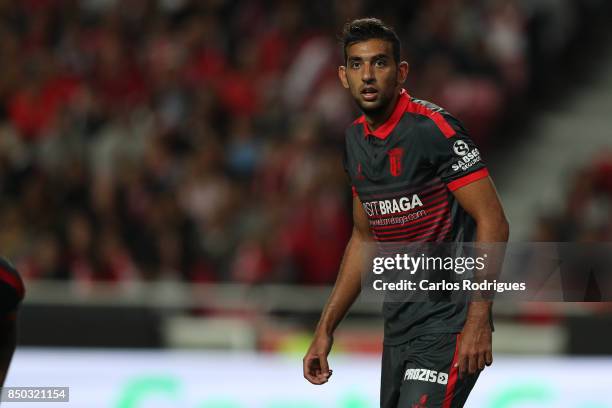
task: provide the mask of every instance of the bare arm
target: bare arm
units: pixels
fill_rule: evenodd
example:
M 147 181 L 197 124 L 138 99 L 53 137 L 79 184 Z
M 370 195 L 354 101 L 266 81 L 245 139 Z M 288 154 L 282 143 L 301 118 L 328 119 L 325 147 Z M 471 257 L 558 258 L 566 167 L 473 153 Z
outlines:
M 477 242 L 507 242 L 509 233 L 509 226 L 495 188 L 490 178 L 486 177 L 460 188 L 453 192 L 461 207 L 470 214 L 475 220 L 477 224 Z
M 363 256 L 366 252 L 367 247 L 366 243 L 372 240 L 367 217 L 365 213 L 358 197 L 353 198 L 353 219 L 354 223 L 352 233 L 344 254 L 337 279 L 333 290 L 323 311 L 321 318 L 317 327 L 317 332 L 323 332 L 331 336 L 335 329 L 359 294 L 361 289 L 361 276 L 363 265 Z
M 319 385 L 326 382 L 331 374 L 327 360 L 327 356 L 332 348 L 334 331 L 358 296 L 361 290 L 361 276 L 364 263 L 364 256 L 368 249 L 367 243 L 372 240 L 367 217 L 358 197 L 353 197 L 353 229 L 343 257 L 336 282 L 318 323 L 312 343 L 303 361 L 304 377 L 313 384 Z
M 507 242 L 509 234 L 509 225 L 507 221 L 501 204 L 491 179 L 487 177 L 456 190 L 454 194 L 462 207 L 475 219 L 477 226 L 477 232 L 476 241 L 486 243 Z M 492 334 L 489 322 L 492 305 L 492 301 L 476 301 L 470 303 L 467 318 L 461 336 L 457 365 L 460 376 L 466 372 L 472 374 L 492 363 Z

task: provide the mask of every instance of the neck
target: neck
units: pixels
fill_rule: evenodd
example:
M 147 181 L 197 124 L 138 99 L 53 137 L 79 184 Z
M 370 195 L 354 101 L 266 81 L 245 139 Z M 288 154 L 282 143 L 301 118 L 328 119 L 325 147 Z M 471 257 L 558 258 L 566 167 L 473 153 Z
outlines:
M 365 114 L 366 122 L 368 123 L 368 127 L 372 130 L 376 130 L 380 126 L 387 121 L 392 114 L 396 106 L 400 94 L 399 90 L 398 90 L 389 104 L 385 108 L 379 112 L 374 112 Z

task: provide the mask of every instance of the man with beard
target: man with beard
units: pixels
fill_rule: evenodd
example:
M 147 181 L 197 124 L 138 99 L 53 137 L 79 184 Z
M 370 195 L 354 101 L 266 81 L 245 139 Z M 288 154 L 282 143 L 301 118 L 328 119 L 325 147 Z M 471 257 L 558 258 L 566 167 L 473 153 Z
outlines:
M 327 358 L 333 344 L 333 333 L 361 291 L 362 255 L 371 243 L 426 242 L 507 242 L 509 228 L 500 201 L 478 150 L 459 121 L 439 106 L 412 97 L 402 87 L 408 74 L 408 63 L 400 60 L 400 42 L 394 31 L 378 19 L 366 18 L 346 23 L 342 35 L 345 60 L 338 72 L 341 83 L 351 94 L 363 114 L 346 131 L 344 165 L 352 184 L 354 228 L 342 261 L 336 283 L 317 326 L 312 343 L 303 361 L 304 377 L 313 384 L 325 384 L 331 376 Z M 433 407 L 446 408 L 463 406 L 481 371 L 492 362 L 491 301 L 458 302 L 431 301 L 423 302 L 384 303 L 385 330 L 382 363 L 381 408 Z

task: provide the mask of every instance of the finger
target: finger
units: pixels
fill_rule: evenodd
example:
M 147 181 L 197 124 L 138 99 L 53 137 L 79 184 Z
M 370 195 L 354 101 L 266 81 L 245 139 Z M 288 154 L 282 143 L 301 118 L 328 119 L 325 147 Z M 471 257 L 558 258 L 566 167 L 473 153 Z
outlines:
M 455 368 L 456 366 L 459 377 L 460 378 L 462 378 L 465 372 L 466 368 L 466 357 L 462 355 L 460 355 L 457 360 L 457 363 L 455 364 Z
M 469 374 L 473 374 L 476 372 L 478 365 L 478 359 L 477 355 L 470 355 L 468 358 L 468 370 Z
M 311 356 L 309 363 L 310 368 L 309 369 L 309 374 L 313 384 L 320 385 L 326 382 L 327 378 L 323 374 L 323 370 L 321 369 L 321 365 L 320 358 L 316 356 Z
M 310 368 L 306 367 L 305 366 L 304 373 L 304 378 L 310 382 L 314 384 L 316 384 L 318 380 L 317 379 L 313 372 L 312 372 Z
M 320 369 L 320 375 L 326 382 L 329 377 L 330 373 L 328 362 L 326 357 L 325 356 L 321 356 L 319 357 Z
M 486 356 L 485 361 L 486 361 L 486 365 L 489 366 L 493 363 L 493 358 L 491 349 L 486 352 Z
M 318 364 L 318 358 L 310 356 L 304 360 L 304 376 L 307 380 L 313 384 L 319 385 L 321 383 L 317 375 L 318 369 L 319 371 Z
M 318 360 L 320 364 L 321 371 L 326 374 L 329 372 L 329 367 L 327 359 L 325 356 L 319 356 Z
M 305 361 L 306 367 L 307 367 L 307 371 L 312 375 L 314 375 L 319 368 L 319 364 L 317 356 L 309 355 Z
M 308 379 L 309 377 L 309 369 L 307 355 L 303 360 L 303 374 L 304 378 Z
M 478 369 L 480 370 L 484 370 L 485 366 L 485 353 L 479 353 L 478 356 Z

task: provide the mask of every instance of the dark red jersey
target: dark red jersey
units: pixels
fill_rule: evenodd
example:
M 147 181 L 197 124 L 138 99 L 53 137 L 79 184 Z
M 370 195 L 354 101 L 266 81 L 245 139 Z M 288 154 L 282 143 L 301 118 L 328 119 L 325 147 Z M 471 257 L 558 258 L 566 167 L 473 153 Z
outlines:
M 389 119 L 374 131 L 369 129 L 364 116 L 357 119 L 346 131 L 344 166 L 350 178 L 354 194 L 358 196 L 368 217 L 370 229 L 375 240 L 383 243 L 418 242 L 466 242 L 474 240 L 476 229 L 475 221 L 459 204 L 452 191 L 489 175 L 479 151 L 460 122 L 443 109 L 431 103 L 413 98 L 402 89 L 395 108 Z M 397 344 L 417 335 L 435 332 L 461 332 L 465 318 L 466 305 L 440 302 L 429 302 L 418 304 L 393 305 L 385 304 L 385 344 Z

